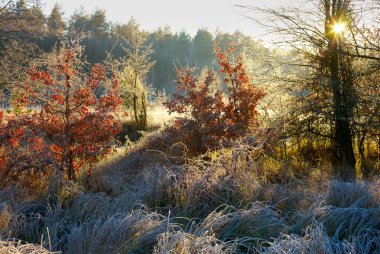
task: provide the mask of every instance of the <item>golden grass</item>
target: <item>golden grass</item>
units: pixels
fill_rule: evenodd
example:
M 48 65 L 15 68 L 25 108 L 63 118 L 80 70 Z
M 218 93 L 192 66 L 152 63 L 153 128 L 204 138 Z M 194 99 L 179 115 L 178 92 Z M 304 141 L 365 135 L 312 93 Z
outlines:
M 62 252 L 51 252 L 39 245 L 24 243 L 20 241 L 10 241 L 12 240 L 4 241 L 0 240 L 0 253 L 3 254 L 57 254 Z

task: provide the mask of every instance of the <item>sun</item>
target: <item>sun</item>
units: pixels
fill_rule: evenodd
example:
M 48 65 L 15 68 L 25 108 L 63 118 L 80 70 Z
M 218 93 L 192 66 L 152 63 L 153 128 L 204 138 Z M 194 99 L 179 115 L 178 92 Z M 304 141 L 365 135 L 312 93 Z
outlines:
M 334 23 L 333 30 L 336 34 L 339 34 L 345 31 L 346 27 L 346 24 L 344 23 L 336 23 L 335 25 Z

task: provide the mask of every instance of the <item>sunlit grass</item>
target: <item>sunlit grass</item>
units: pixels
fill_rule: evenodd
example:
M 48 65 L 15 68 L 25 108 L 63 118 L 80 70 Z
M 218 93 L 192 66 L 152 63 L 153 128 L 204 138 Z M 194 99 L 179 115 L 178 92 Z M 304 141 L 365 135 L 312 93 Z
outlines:
M 172 155 L 176 147 L 158 150 L 168 137 L 164 128 L 146 134 L 130 148 L 121 147 L 98 163 L 91 178 L 83 175 L 78 183 L 70 182 L 46 182 L 49 187 L 44 188 L 45 195 L 34 195 L 32 199 L 23 197 L 15 200 L 19 189 L 0 190 L 0 254 L 2 245 L 7 250 L 9 243 L 3 241 L 13 237 L 37 244 L 26 246 L 68 253 L 222 253 L 280 253 L 286 248 L 286 253 L 315 252 L 348 253 L 376 253 L 380 248 L 376 243 L 380 236 L 380 232 L 376 227 L 379 223 L 380 205 L 379 182 L 353 183 L 331 182 L 324 172 L 323 164 L 312 163 L 296 154 L 310 152 L 307 147 L 322 149 L 329 144 L 301 140 L 299 146 L 292 146 L 288 151 L 288 156 L 285 160 L 279 156 L 255 158 L 256 149 L 237 142 L 231 147 L 212 151 L 200 156 L 186 158 L 185 163 L 179 163 Z M 162 115 L 164 124 L 167 120 L 164 110 L 155 109 L 154 115 Z

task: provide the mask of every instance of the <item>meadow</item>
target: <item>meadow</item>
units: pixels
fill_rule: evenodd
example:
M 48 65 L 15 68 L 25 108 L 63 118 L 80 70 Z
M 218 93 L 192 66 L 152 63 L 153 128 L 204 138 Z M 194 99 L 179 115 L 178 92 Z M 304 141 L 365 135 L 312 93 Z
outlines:
M 329 171 L 329 165 L 313 165 L 297 157 L 296 152 L 286 161 L 265 154 L 260 148 L 238 141 L 231 147 L 208 152 L 197 157 L 188 157 L 183 144 L 169 142 L 167 129 L 171 118 L 166 114 L 158 128 L 159 122 L 154 122 L 156 130 L 144 134 L 139 141 L 127 147 L 122 147 L 97 164 L 90 179 L 83 173 L 76 182 L 71 181 L 59 182 L 57 178 L 44 179 L 36 183 L 32 191 L 19 185 L 0 190 L 0 211 L 1 253 L 224 253 L 376 253 L 380 251 L 380 184 L 379 180 L 350 182 L 334 180 Z M 161 110 L 151 114 L 164 116 L 165 112 Z

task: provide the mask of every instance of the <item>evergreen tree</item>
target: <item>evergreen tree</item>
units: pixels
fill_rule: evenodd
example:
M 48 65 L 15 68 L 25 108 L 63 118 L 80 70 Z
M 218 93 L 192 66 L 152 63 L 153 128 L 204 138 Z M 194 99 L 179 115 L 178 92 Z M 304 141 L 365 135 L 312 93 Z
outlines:
M 201 67 L 207 65 L 211 65 L 213 57 L 213 52 L 214 42 L 213 35 L 206 29 L 199 29 L 193 40 L 194 60 L 197 64 L 197 65 Z
M 63 20 L 63 13 L 60 6 L 57 4 L 55 4 L 48 18 L 47 23 L 48 30 L 50 35 L 56 37 L 62 37 L 63 34 L 66 28 L 66 24 Z
M 89 21 L 89 25 L 90 33 L 93 38 L 105 39 L 109 36 L 109 32 L 110 26 L 109 22 L 107 21 L 106 14 L 105 10 L 99 9 L 97 9 L 90 17 Z

